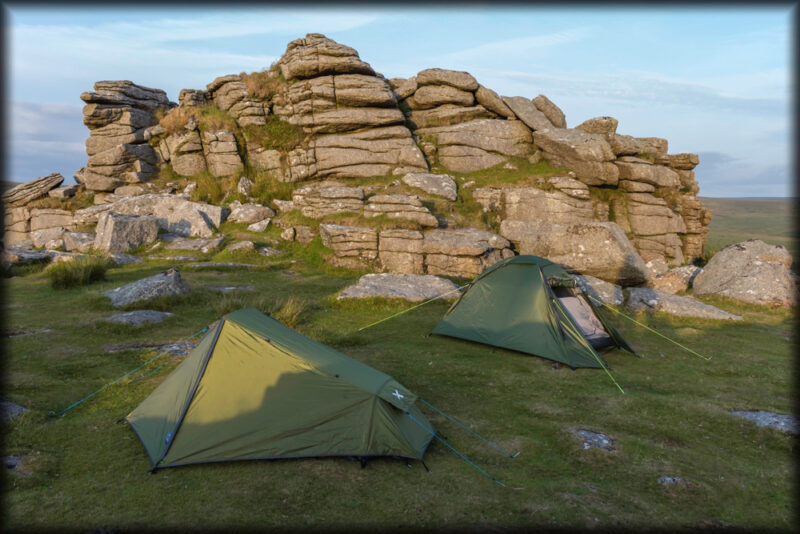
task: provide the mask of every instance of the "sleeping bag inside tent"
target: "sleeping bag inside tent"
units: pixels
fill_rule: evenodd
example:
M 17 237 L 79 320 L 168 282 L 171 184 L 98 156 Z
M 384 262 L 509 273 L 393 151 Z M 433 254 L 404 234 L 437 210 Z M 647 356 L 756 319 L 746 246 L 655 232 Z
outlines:
M 126 419 L 142 442 L 154 468 L 218 461 L 333 456 L 369 457 L 384 456 L 421 459 L 433 436 L 424 426 L 435 432 L 431 424 L 415 405 L 416 395 L 386 374 L 302 335 L 255 309 L 246 308 L 225 315 L 175 369 Z
M 560 266 L 537 256 L 522 255 L 509 258 L 490 266 L 475 278 L 431 333 L 464 339 L 531 354 L 563 363 L 574 369 L 580 367 L 597 368 L 608 367 L 596 350 L 606 348 L 623 348 L 635 354 L 629 345 L 607 320 L 602 311 L 584 296 L 568 273 Z

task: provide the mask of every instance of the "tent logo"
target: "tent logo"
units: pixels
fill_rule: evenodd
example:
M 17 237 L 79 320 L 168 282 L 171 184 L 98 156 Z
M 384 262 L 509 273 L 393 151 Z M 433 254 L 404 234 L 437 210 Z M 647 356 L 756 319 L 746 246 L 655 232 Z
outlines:
M 392 395 L 398 398 L 398 400 L 403 399 L 404 397 L 404 395 L 400 393 L 396 388 L 392 394 Z

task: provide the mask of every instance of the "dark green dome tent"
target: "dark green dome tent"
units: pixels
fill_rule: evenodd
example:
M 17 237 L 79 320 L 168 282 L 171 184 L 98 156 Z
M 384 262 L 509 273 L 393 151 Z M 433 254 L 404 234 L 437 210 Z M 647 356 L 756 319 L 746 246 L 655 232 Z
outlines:
M 175 370 L 126 419 L 141 440 L 154 468 L 219 461 L 334 456 L 348 456 L 363 459 L 375 456 L 389 456 L 421 460 L 436 430 L 415 405 L 416 395 L 389 376 L 324 345 L 306 337 L 253 308 L 245 308 L 224 316 Z
M 530 255 L 522 255 L 509 258 L 490 266 L 471 282 L 466 290 L 452 306 L 431 333 L 464 339 L 531 354 L 563 363 L 574 369 L 580 367 L 597 368 L 608 367 L 596 350 L 604 348 L 619 347 L 635 353 L 625 340 L 608 322 L 600 309 L 582 295 L 574 281 L 562 267 L 543 258 Z

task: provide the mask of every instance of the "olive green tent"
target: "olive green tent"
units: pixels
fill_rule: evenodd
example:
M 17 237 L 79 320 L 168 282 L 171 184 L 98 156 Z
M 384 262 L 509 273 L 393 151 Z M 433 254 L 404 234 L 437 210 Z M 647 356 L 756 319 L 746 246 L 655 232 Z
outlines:
M 290 329 L 255 309 L 247 307 L 224 316 L 183 361 L 126 419 L 141 440 L 155 468 L 219 461 L 334 456 L 366 457 L 385 456 L 421 459 L 432 438 L 433 427 L 415 405 L 417 396 L 391 377 Z
M 607 367 L 596 349 L 618 347 L 635 352 L 609 323 L 600 309 L 582 295 L 574 281 L 562 267 L 543 258 L 529 255 L 522 255 L 509 258 L 490 266 L 471 282 L 466 290 L 451 307 L 431 333 L 466 339 L 535 355 L 563 363 L 574 369 L 580 367 L 598 368 Z

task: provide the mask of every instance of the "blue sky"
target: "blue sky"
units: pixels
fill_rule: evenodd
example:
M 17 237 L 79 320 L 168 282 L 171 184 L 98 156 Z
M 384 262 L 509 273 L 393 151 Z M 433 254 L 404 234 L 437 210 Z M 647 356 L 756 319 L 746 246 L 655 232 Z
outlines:
M 701 155 L 696 172 L 703 197 L 792 196 L 792 37 L 793 7 L 677 8 L 557 8 L 514 6 L 482 9 L 371 7 L 289 9 L 284 7 L 226 9 L 222 11 L 174 6 L 166 9 L 28 8 L 6 6 L 6 103 L 9 120 L 7 179 L 21 182 L 56 171 L 68 178 L 87 161 L 83 144 L 89 132 L 82 123 L 80 92 L 91 90 L 96 80 L 128 79 L 142 85 L 164 89 L 175 102 L 181 88 L 202 88 L 219 75 L 265 69 L 284 53 L 287 42 L 311 32 L 322 33 L 359 51 L 360 56 L 386 77 L 409 77 L 426 68 L 437 67 L 469 71 L 484 85 L 504 95 L 533 97 L 543 93 L 564 110 L 569 128 L 594 116 L 611 115 L 619 120 L 618 133 L 668 138 L 670 153 L 693 152 Z

